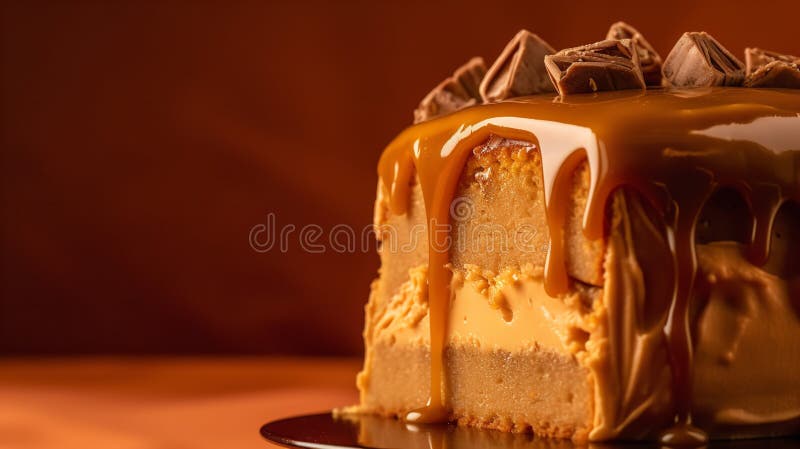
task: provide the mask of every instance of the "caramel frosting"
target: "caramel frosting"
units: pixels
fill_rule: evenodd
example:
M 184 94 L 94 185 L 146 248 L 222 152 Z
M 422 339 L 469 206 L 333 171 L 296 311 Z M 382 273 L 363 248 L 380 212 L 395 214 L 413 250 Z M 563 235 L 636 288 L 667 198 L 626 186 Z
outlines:
M 405 129 L 385 150 L 379 164 L 381 188 L 393 213 L 404 214 L 414 174 L 418 177 L 427 213 L 429 260 L 427 283 L 429 334 L 431 353 L 431 391 L 427 407 L 408 414 L 409 421 L 432 422 L 447 420 L 442 391 L 442 354 L 452 317 L 450 307 L 453 276 L 450 269 L 447 231 L 450 205 L 461 172 L 470 150 L 494 135 L 531 142 L 541 153 L 547 221 L 551 238 L 543 275 L 543 287 L 549 297 L 565 298 L 575 290 L 565 268 L 563 227 L 570 174 L 585 159 L 590 167 L 590 188 L 583 224 L 584 234 L 591 239 L 605 238 L 608 227 L 607 209 L 614 192 L 623 187 L 637 196 L 646 209 L 653 210 L 664 235 L 652 249 L 641 254 L 651 268 L 646 275 L 663 288 L 638 290 L 640 298 L 618 299 L 618 307 L 639 307 L 640 319 L 635 326 L 609 324 L 611 332 L 621 332 L 609 346 L 621 352 L 607 361 L 625 369 L 618 379 L 643 379 L 630 362 L 640 355 L 652 354 L 651 365 L 667 367 L 666 386 L 649 385 L 652 391 L 668 391 L 668 398 L 652 402 L 638 391 L 620 392 L 623 405 L 597 403 L 612 420 L 596 426 L 592 440 L 628 435 L 630 417 L 653 405 L 666 410 L 673 418 L 659 424 L 664 443 L 704 441 L 706 434 L 692 426 L 693 394 L 692 381 L 695 358 L 696 327 L 691 323 L 699 286 L 707 284 L 708 276 L 701 283 L 697 273 L 705 273 L 695 237 L 698 218 L 707 199 L 721 188 L 735 188 L 748 203 L 752 217 L 751 237 L 742 250 L 749 264 L 756 268 L 768 262 L 773 224 L 779 208 L 787 201 L 800 202 L 800 92 L 780 89 L 749 89 L 719 87 L 685 90 L 616 91 L 562 98 L 543 95 L 472 107 Z M 729 420 L 766 419 L 738 404 L 722 414 Z M 785 414 L 791 419 L 796 411 L 788 403 Z M 607 385 L 636 385 L 630 382 L 611 382 Z M 751 302 L 758 303 L 763 295 L 755 293 Z M 615 370 L 598 367 L 597 372 L 611 373 Z M 778 288 L 788 288 L 785 281 L 776 281 Z M 628 248 L 619 242 L 617 255 Z

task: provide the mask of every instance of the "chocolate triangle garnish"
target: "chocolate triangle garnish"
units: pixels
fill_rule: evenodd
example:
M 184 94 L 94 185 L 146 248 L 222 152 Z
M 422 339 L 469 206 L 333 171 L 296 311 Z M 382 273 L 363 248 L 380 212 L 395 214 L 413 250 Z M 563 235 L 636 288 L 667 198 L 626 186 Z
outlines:
M 745 87 L 772 87 L 793 88 L 800 89 L 800 58 L 794 56 L 782 54 L 757 48 L 748 48 L 745 50 L 746 72 Z
M 662 66 L 662 60 L 660 56 L 639 31 L 629 24 L 620 21 L 612 24 L 607 34 L 606 39 L 622 40 L 623 39 L 630 39 L 636 49 L 639 58 L 639 62 L 646 85 L 651 86 L 660 86 L 662 78 L 661 70 Z
M 536 35 L 526 30 L 521 30 L 509 43 L 491 67 L 480 86 L 480 93 L 484 101 L 497 101 L 509 98 L 536 94 L 553 91 L 543 61 L 544 57 L 556 52 L 551 46 Z
M 555 54 L 545 57 L 545 64 L 553 84 L 562 96 L 570 94 L 612 90 L 635 89 L 645 89 L 645 84 L 639 62 L 637 53 L 633 48 L 632 40 L 627 39 L 622 40 L 607 40 L 583 46 L 563 50 Z
M 483 59 L 479 57 L 475 57 L 456 70 L 452 76 L 447 78 L 434 88 L 420 103 L 414 113 L 414 124 L 419 123 L 481 102 L 479 91 L 479 85 L 486 72 L 486 68 Z
M 665 60 L 663 66 L 663 78 L 669 86 L 680 87 L 736 86 L 741 85 L 744 79 L 744 66 L 738 59 L 710 35 L 704 32 L 686 32 L 678 41 Z

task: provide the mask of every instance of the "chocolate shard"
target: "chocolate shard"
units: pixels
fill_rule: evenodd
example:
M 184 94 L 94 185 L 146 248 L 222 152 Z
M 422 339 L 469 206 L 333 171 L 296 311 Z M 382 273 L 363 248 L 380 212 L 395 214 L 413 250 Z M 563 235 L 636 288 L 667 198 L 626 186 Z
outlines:
M 606 40 L 592 44 L 563 50 L 555 54 L 545 57 L 545 64 L 553 84 L 561 96 L 578 93 L 585 93 L 608 90 L 639 89 L 645 89 L 645 83 L 639 63 L 637 52 L 634 50 L 632 41 L 627 38 L 622 40 Z
M 710 35 L 704 32 L 688 32 L 683 34 L 664 61 L 662 72 L 667 85 L 678 87 L 739 86 L 744 80 L 744 67 L 741 61 L 739 60 Z
M 800 58 L 795 56 L 787 55 L 782 54 L 757 48 L 746 48 L 745 53 L 746 72 L 745 87 L 774 87 L 793 88 L 800 89 Z
M 660 56 L 656 51 L 637 29 L 626 23 L 621 21 L 612 24 L 607 34 L 606 39 L 620 40 L 627 39 L 631 40 L 637 52 L 641 69 L 646 85 L 651 86 L 660 86 L 662 81 L 662 76 L 661 72 L 662 64 L 662 60 Z
M 554 54 L 555 50 L 546 42 L 534 34 L 526 30 L 521 30 L 507 45 L 488 71 L 480 86 L 480 94 L 484 101 L 497 101 L 509 98 L 553 91 L 545 69 L 543 60 L 546 55 Z
M 479 92 L 479 86 L 486 73 L 486 68 L 483 59 L 479 57 L 475 57 L 456 70 L 452 76 L 447 78 L 434 88 L 420 103 L 414 113 L 414 124 L 419 123 L 467 107 L 480 103 L 481 99 Z

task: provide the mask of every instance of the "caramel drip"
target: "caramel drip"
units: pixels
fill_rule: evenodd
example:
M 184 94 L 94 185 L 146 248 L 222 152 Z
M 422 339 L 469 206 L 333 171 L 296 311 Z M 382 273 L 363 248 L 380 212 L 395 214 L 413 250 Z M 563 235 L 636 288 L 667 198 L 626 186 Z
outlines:
M 474 107 L 406 129 L 388 146 L 380 160 L 379 175 L 393 214 L 404 214 L 415 169 L 419 179 L 428 218 L 429 258 L 429 295 L 431 354 L 431 390 L 428 406 L 410 413 L 406 419 L 418 422 L 439 422 L 447 420 L 447 401 L 443 394 L 443 357 L 449 301 L 449 209 L 456 185 L 470 150 L 492 135 L 531 142 L 541 151 L 550 246 L 546 260 L 545 283 L 548 294 L 555 297 L 570 290 L 565 260 L 563 231 L 570 176 L 577 162 L 587 159 L 591 172 L 589 196 L 584 218 L 584 233 L 590 240 L 604 237 L 607 201 L 616 188 L 624 187 L 637 190 L 663 218 L 668 230 L 672 259 L 663 262 L 674 266 L 673 294 L 664 329 L 672 378 L 675 426 L 663 432 L 662 442 L 676 444 L 704 442 L 705 433 L 691 426 L 692 341 L 689 304 L 697 265 L 694 244 L 695 224 L 707 198 L 719 187 L 734 186 L 743 193 L 753 212 L 753 232 L 748 251 L 752 261 L 763 264 L 769 252 L 771 225 L 782 202 L 800 199 L 800 93 L 789 90 L 715 88 L 687 90 L 654 90 L 644 93 L 623 91 L 571 96 L 567 101 L 545 95 Z
M 550 231 L 549 246 L 545 263 L 545 289 L 549 296 L 555 296 L 565 293 L 569 290 L 569 279 L 566 269 L 566 262 L 564 258 L 564 228 L 566 224 L 566 216 L 569 202 L 571 174 L 586 157 L 584 151 L 574 151 L 561 162 L 554 178 L 552 192 L 546 208 L 548 227 Z
M 750 250 L 748 255 L 750 260 L 755 264 L 762 265 L 767 261 L 768 255 L 768 251 L 771 245 L 771 238 L 773 225 L 775 218 L 782 203 L 782 193 L 772 185 L 761 184 L 753 187 L 751 192 L 743 196 L 751 201 L 749 205 L 754 216 Z

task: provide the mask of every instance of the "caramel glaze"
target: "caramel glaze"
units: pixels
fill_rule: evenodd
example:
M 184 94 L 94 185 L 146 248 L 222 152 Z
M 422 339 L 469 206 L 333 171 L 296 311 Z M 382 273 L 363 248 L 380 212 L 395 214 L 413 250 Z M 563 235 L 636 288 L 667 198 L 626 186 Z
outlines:
M 670 244 L 671 260 L 664 260 L 666 275 L 674 277 L 671 301 L 662 321 L 671 372 L 675 425 L 662 432 L 661 441 L 673 444 L 701 443 L 707 437 L 691 424 L 692 337 L 689 322 L 689 302 L 697 265 L 694 243 L 695 224 L 706 200 L 720 187 L 734 187 L 748 201 L 753 217 L 749 257 L 754 264 L 763 264 L 768 256 L 772 223 L 781 204 L 786 200 L 800 201 L 800 91 L 776 89 L 711 88 L 686 90 L 623 91 L 571 96 L 567 99 L 539 96 L 477 106 L 405 129 L 385 150 L 378 165 L 381 183 L 393 214 L 405 214 L 412 178 L 416 170 L 426 206 L 429 244 L 429 300 L 431 353 L 431 385 L 428 406 L 409 413 L 407 419 L 418 423 L 447 421 L 443 384 L 442 360 L 449 301 L 448 238 L 449 206 L 469 151 L 492 135 L 529 141 L 541 151 L 550 245 L 545 264 L 545 289 L 553 297 L 569 292 L 571 281 L 566 272 L 563 235 L 570 175 L 577 163 L 587 159 L 591 175 L 589 195 L 583 221 L 584 236 L 591 239 L 604 238 L 606 204 L 613 190 L 623 186 L 637 190 L 664 220 Z

